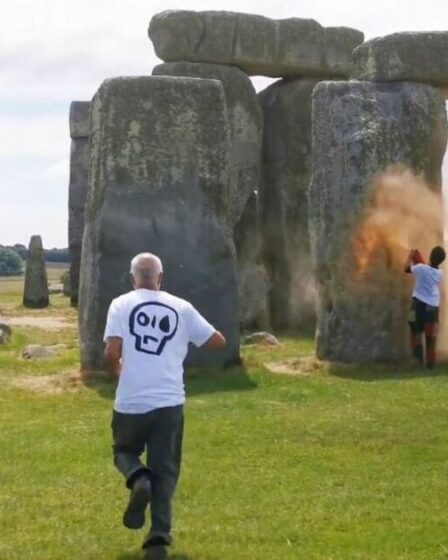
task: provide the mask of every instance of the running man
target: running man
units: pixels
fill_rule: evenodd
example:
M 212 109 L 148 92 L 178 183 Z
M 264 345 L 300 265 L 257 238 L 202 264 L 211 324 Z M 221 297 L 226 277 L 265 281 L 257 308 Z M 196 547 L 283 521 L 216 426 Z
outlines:
M 226 344 L 225 338 L 188 302 L 161 290 L 162 264 L 158 257 L 149 253 L 141 253 L 131 261 L 131 275 L 135 289 L 113 300 L 109 309 L 104 337 L 106 344 L 106 362 L 109 370 L 119 378 L 114 407 L 112 423 L 114 461 L 117 468 L 122 474 L 130 491 L 129 500 L 123 519 L 124 525 L 131 529 L 140 529 L 144 524 L 146 507 L 151 504 L 151 529 L 143 544 L 145 559 L 160 560 L 167 557 L 167 548 L 171 543 L 172 501 L 180 470 L 183 428 L 183 408 L 185 397 L 183 378 L 183 362 L 186 356 L 189 343 L 214 349 L 223 349 Z M 148 455 L 146 464 L 139 458 L 144 452 Z

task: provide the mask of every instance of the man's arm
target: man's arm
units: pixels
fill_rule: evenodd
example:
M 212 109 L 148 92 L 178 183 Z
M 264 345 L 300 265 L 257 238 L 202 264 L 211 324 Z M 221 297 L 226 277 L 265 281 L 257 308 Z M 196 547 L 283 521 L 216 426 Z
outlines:
M 225 348 L 225 347 L 227 343 L 225 338 L 220 331 L 215 331 L 212 336 L 208 339 L 204 345 L 205 348 L 211 349 L 215 349 L 217 350 Z
M 188 327 L 188 331 L 190 340 L 195 346 L 215 350 L 220 350 L 226 347 L 226 338 L 208 322 L 190 303 L 186 311 L 186 318 Z
M 122 344 L 122 338 L 113 336 L 107 338 L 106 346 L 105 351 L 105 355 L 106 369 L 111 375 L 115 377 L 119 377 L 121 370 Z
M 406 260 L 405 272 L 409 273 L 414 272 L 411 267 L 421 264 L 425 264 L 425 262 L 419 250 L 418 249 L 414 249 L 410 251 L 407 261 Z

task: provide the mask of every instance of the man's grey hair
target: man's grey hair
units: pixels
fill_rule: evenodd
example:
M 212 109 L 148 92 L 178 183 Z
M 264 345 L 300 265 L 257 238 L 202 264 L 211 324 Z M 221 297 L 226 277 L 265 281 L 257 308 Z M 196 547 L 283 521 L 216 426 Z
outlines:
M 144 268 L 148 275 L 151 277 L 157 278 L 163 271 L 162 263 L 159 257 L 151 253 L 141 253 L 132 258 L 130 269 L 130 273 L 134 276 L 138 273 L 140 269 Z

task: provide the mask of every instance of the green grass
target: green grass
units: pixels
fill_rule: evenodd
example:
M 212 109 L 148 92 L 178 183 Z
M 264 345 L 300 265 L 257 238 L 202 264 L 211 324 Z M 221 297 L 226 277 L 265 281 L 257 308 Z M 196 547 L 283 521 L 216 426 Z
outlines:
M 328 366 L 314 363 L 303 375 L 281 375 L 269 373 L 263 364 L 301 357 L 311 363 L 312 341 L 288 337 L 281 348 L 244 348 L 245 366 L 226 371 L 190 374 L 187 383 L 186 429 L 182 475 L 175 502 L 175 542 L 171 557 L 178 560 L 290 560 L 448 560 L 448 522 L 446 510 L 448 491 L 448 369 L 443 368 L 433 375 L 405 368 Z M 57 393 L 18 388 L 10 382 L 27 376 L 58 375 L 78 368 L 76 333 L 72 330 L 46 334 L 38 329 L 16 328 L 11 345 L 0 350 L 0 559 L 5 560 L 67 560 L 133 560 L 141 557 L 139 549 L 144 531 L 129 532 L 120 525 L 127 493 L 111 461 L 110 420 L 114 385 L 97 380 Z M 20 357 L 21 347 L 31 341 L 50 343 L 64 342 L 67 347 L 58 358 L 41 362 L 24 362 Z M 74 318 L 66 302 L 45 312 Z M 9 315 L 24 312 L 11 301 L 7 302 Z

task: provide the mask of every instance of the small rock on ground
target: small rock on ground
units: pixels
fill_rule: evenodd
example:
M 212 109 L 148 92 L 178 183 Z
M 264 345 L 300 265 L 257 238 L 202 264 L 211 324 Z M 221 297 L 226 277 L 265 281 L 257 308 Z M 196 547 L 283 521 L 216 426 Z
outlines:
M 48 289 L 50 294 L 62 294 L 64 290 L 63 288 L 63 284 L 61 283 L 52 283 L 54 284 L 49 284 L 49 285 Z
M 0 344 L 6 344 L 10 342 L 12 334 L 12 331 L 8 324 L 2 323 L 0 323 Z
M 257 332 L 251 334 L 244 337 L 244 344 L 260 344 L 276 346 L 281 346 L 280 341 L 273 335 L 267 332 Z
M 65 347 L 65 345 L 61 344 L 50 346 L 45 346 L 36 344 L 34 345 L 28 345 L 22 352 L 22 357 L 25 359 L 35 359 L 50 358 L 55 356 L 57 352 Z

